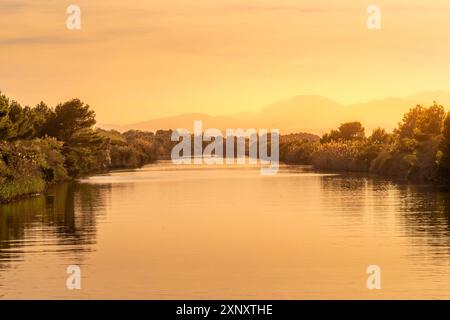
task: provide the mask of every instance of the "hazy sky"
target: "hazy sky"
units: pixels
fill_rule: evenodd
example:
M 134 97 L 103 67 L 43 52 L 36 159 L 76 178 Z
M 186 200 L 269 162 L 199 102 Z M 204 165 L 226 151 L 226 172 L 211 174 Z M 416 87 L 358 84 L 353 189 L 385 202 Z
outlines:
M 0 91 L 25 104 L 33 105 L 44 99 L 50 105 L 77 96 L 96 109 L 99 122 L 124 124 L 157 117 L 188 112 L 203 112 L 215 115 L 250 110 L 256 111 L 268 104 L 300 94 L 320 94 L 344 103 L 363 101 L 381 97 L 402 96 L 425 90 L 450 90 L 450 2 L 446 0 L 391 0 L 387 1 L 333 0 L 117 0 L 0 0 Z M 72 32 L 66 28 L 66 8 L 71 4 L 80 5 L 82 12 L 82 30 Z M 382 31 L 371 31 L 366 28 L 367 6 L 373 3 L 382 7 Z

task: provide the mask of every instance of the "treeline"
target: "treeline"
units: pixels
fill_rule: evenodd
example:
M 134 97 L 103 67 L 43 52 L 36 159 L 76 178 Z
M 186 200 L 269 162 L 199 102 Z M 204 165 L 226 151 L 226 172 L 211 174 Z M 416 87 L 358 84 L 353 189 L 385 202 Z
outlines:
M 296 134 L 280 135 L 280 139 L 279 146 L 280 148 L 279 153 L 280 161 L 285 163 L 302 164 L 311 164 L 312 159 L 311 157 L 314 152 L 317 148 L 320 137 L 316 135 L 305 133 L 294 133 Z
M 0 202 L 9 201 L 25 195 L 42 192 L 46 185 L 112 169 L 136 168 L 159 159 L 170 159 L 171 150 L 178 142 L 171 142 L 172 130 L 160 130 L 154 133 L 133 130 L 123 133 L 95 128 L 95 112 L 77 98 L 51 108 L 42 102 L 34 107 L 22 106 L 17 102 L 8 98 L 0 92 Z M 288 163 L 311 164 L 318 169 L 369 172 L 412 181 L 448 183 L 450 176 L 450 114 L 445 112 L 444 107 L 435 103 L 431 107 L 416 106 L 406 113 L 396 129 L 390 134 L 380 127 L 367 136 L 364 128 L 360 122 L 345 123 L 321 137 L 305 133 L 280 135 L 280 160 Z
M 375 129 L 370 136 L 366 136 L 364 128 L 360 122 L 351 122 L 342 124 L 339 128 L 323 135 L 320 141 L 309 142 L 304 140 L 298 141 L 290 151 L 290 155 L 297 153 L 296 158 L 299 162 L 312 164 L 316 168 L 343 171 L 355 171 L 375 173 L 398 179 L 420 182 L 448 183 L 450 176 L 450 113 L 446 113 L 443 106 L 434 103 L 431 107 L 425 107 L 418 105 L 406 113 L 396 129 L 391 134 L 380 128 Z M 286 157 L 283 144 L 280 142 L 280 158 Z
M 110 169 L 123 168 L 135 168 L 162 158 L 169 158 L 173 144 L 170 140 L 171 131 L 159 131 L 155 133 L 134 131 L 129 131 L 123 134 L 115 131 L 107 131 L 95 128 L 95 113 L 90 107 L 78 99 L 71 100 L 51 108 L 42 102 L 34 107 L 24 106 L 0 93 L 0 201 L 5 202 L 25 195 L 42 192 L 48 184 L 59 182 L 97 172 L 103 172 Z

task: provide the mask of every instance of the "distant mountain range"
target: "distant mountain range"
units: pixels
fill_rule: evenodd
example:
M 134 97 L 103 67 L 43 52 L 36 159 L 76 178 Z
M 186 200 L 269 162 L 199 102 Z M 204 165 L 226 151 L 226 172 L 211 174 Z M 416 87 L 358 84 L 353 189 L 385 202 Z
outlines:
M 280 129 L 281 133 L 306 132 L 320 134 L 337 127 L 340 123 L 350 121 L 359 121 L 363 123 L 367 133 L 379 126 L 389 130 L 394 129 L 402 118 L 403 114 L 416 105 L 421 104 L 426 106 L 430 105 L 435 101 L 445 106 L 450 105 L 450 92 L 444 91 L 428 91 L 401 98 L 388 98 L 347 105 L 343 105 L 331 99 L 315 95 L 300 95 L 287 100 L 274 103 L 264 108 L 259 112 L 246 112 L 221 116 L 215 116 L 199 113 L 190 113 L 174 116 L 154 119 L 127 125 L 98 124 L 98 127 L 108 130 L 112 129 L 122 132 L 132 129 L 147 131 L 155 131 L 159 129 L 170 129 L 185 128 L 192 131 L 194 120 L 203 120 L 203 129 L 212 128 L 217 128 L 221 130 L 228 128 L 253 128 Z

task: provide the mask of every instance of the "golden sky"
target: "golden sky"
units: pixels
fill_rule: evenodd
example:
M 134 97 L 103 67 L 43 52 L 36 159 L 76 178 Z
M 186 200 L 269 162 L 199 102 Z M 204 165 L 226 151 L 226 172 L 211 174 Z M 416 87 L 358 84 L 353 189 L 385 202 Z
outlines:
M 0 0 L 0 90 L 24 104 L 34 105 L 42 99 L 51 105 L 77 96 L 95 108 L 99 122 L 125 124 L 157 117 L 189 112 L 202 112 L 214 115 L 233 113 L 247 110 L 256 111 L 271 103 L 301 94 L 320 94 L 345 104 L 392 96 L 403 96 L 425 90 L 450 90 L 450 2 L 446 0 L 374 0 L 370 1 L 350 0 L 135 0 Z M 66 27 L 66 8 L 71 4 L 79 5 L 82 11 L 82 30 L 69 31 Z M 375 31 L 366 29 L 368 4 L 379 4 L 382 10 L 382 30 Z

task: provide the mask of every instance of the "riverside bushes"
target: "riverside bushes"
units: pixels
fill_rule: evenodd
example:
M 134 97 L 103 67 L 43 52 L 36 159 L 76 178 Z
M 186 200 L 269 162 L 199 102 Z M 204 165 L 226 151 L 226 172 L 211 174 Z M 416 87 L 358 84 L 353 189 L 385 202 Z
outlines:
M 42 192 L 47 185 L 97 172 L 120 168 L 135 168 L 159 159 L 170 159 L 171 151 L 176 142 L 171 141 L 171 131 L 160 130 L 155 133 L 132 130 L 122 133 L 113 130 L 107 131 L 95 128 L 95 113 L 85 104 L 78 99 L 73 99 L 51 108 L 42 102 L 34 107 L 23 106 L 0 93 L 0 202 L 8 201 L 30 194 Z M 343 123 L 339 128 L 324 135 L 321 139 L 317 136 L 303 133 L 280 136 L 280 161 L 314 165 L 317 169 L 369 172 L 406 180 L 446 183 L 450 182 L 450 114 L 446 114 L 443 107 L 435 103 L 431 107 L 416 106 L 406 113 L 394 133 L 387 133 L 384 129 L 378 128 L 367 138 L 364 128 L 360 122 Z
M 151 132 L 146 132 L 135 130 L 131 130 L 121 134 L 118 132 L 113 130 L 107 131 L 99 129 L 100 134 L 108 138 L 110 143 L 110 168 L 136 168 L 151 162 L 162 159 L 166 160 L 170 159 L 171 150 L 175 142 L 171 141 L 172 130 L 159 130 L 155 133 Z
M 418 105 L 405 114 L 397 129 L 391 134 L 386 133 L 383 129 L 376 129 L 370 137 L 366 138 L 362 125 L 356 122 L 341 125 L 339 129 L 324 135 L 318 148 L 311 156 L 312 163 L 316 168 L 323 169 L 370 172 L 394 178 L 419 182 L 450 182 L 450 114 L 446 114 L 443 106 L 435 103 L 428 108 Z
M 27 106 L 23 107 L 17 102 L 8 98 L 0 92 L 0 202 L 6 202 L 23 196 L 42 192 L 47 185 L 97 172 L 103 172 L 112 168 L 134 168 L 158 159 L 160 155 L 165 156 L 170 153 L 170 133 L 162 131 L 156 134 L 133 131 L 122 134 L 112 131 L 106 131 L 94 128 L 95 122 L 95 113 L 85 104 L 78 99 L 73 99 L 58 105 L 54 108 L 49 108 L 43 101 L 33 108 Z
M 61 143 L 52 138 L 45 138 L 26 141 L 17 141 L 8 143 L 4 141 L 0 143 L 0 201 L 4 202 L 12 200 L 28 194 L 33 194 L 42 192 L 48 183 L 53 183 L 65 180 L 68 178 L 67 172 L 64 166 L 64 158 L 61 153 Z
M 287 163 L 306 164 L 310 164 L 312 160 L 311 156 L 316 149 L 318 148 L 319 144 L 320 137 L 311 134 L 303 133 L 296 133 L 298 134 L 280 135 L 280 149 L 279 151 L 280 161 Z
M 344 171 L 366 171 L 367 164 L 361 161 L 361 143 L 354 141 L 332 141 L 322 144 L 312 155 L 312 164 L 319 169 L 324 169 Z

